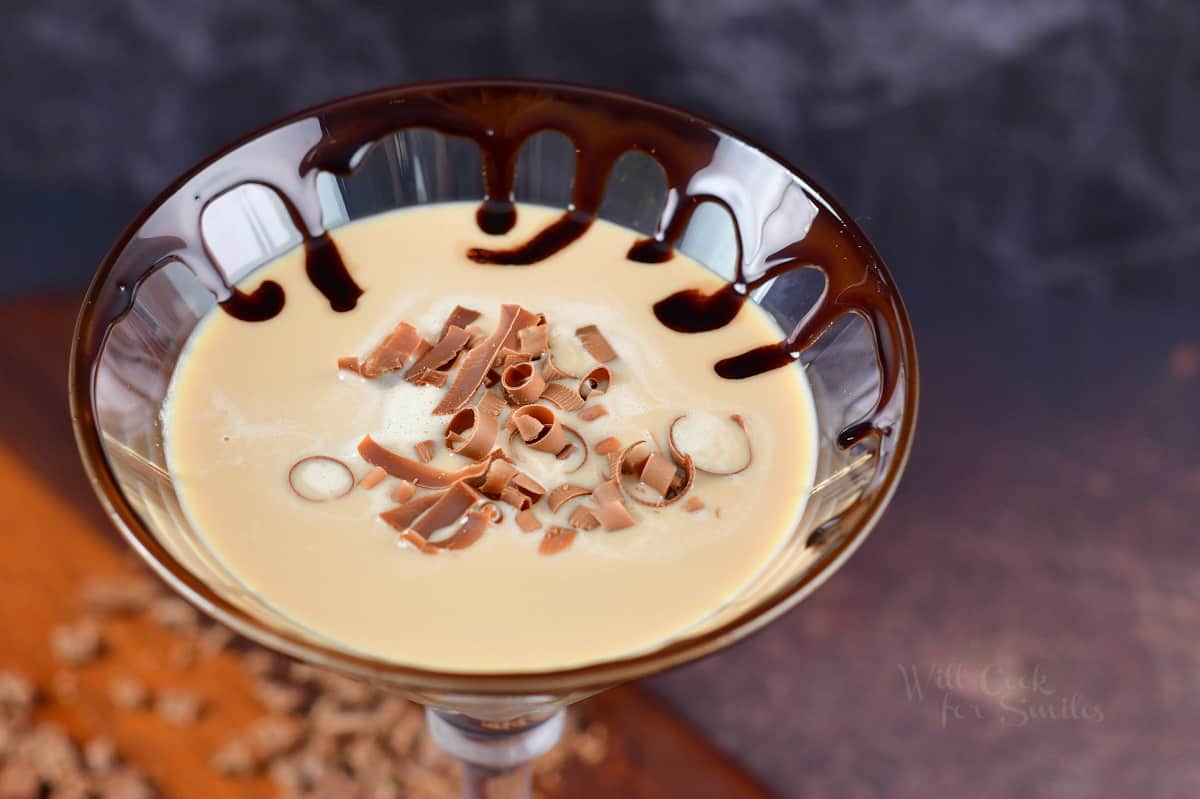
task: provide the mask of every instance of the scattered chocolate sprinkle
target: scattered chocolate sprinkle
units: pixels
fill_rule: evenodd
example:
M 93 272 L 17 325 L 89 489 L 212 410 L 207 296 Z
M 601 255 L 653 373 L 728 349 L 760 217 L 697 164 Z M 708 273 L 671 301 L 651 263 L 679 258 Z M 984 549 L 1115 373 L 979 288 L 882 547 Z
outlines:
M 602 364 L 616 360 L 617 355 L 596 325 L 587 325 L 577 329 L 576 334 L 583 346 L 594 359 Z
M 516 305 L 506 304 L 501 306 L 500 316 L 497 326 L 491 335 L 468 352 L 454 380 L 434 410 L 434 414 L 439 415 L 456 412 L 469 401 L 483 381 L 484 377 L 491 367 L 499 351 L 513 331 L 519 312 L 525 310 Z
M 439 335 L 439 339 L 443 339 L 451 327 L 458 327 L 466 329 L 481 316 L 480 312 L 460 305 L 457 305 L 451 312 L 444 324 Z
M 379 518 L 397 530 L 403 532 L 407 530 L 417 518 L 435 504 L 440 499 L 440 494 L 432 493 L 411 499 L 394 508 L 381 513 Z
M 390 475 L 427 488 L 445 488 L 457 481 L 481 476 L 487 470 L 488 462 L 483 461 L 453 472 L 449 472 L 405 458 L 378 444 L 369 435 L 364 437 L 358 446 L 358 452 L 367 462 L 385 469 Z
M 337 359 L 337 368 L 340 370 L 347 370 L 362 377 L 363 371 L 362 361 L 357 356 L 344 356 Z
M 618 452 L 621 448 L 619 440 L 614 437 L 609 436 L 596 443 L 594 448 L 597 454 L 605 455 Z
M 568 411 L 575 411 L 583 407 L 584 401 L 577 391 L 559 383 L 550 383 L 545 386 L 542 394 L 542 398 L 552 403 L 561 409 Z
M 556 512 L 565 504 L 572 499 L 577 497 L 590 495 L 591 490 L 581 486 L 569 483 L 564 483 L 551 490 L 546 496 L 547 505 L 552 512 Z
M 700 511 L 706 507 L 704 502 L 698 497 L 692 496 L 687 499 L 682 508 L 687 512 L 692 513 Z
M 593 508 L 581 504 L 574 508 L 568 518 L 568 521 L 571 526 L 583 531 L 590 531 L 600 527 L 601 524 Z
M 515 521 L 518 527 L 524 532 L 528 533 L 541 528 L 543 526 L 530 507 L 516 514 Z
M 480 412 L 476 406 L 462 408 L 452 416 L 445 429 L 445 446 L 449 451 L 467 458 L 478 461 L 487 459 L 492 449 L 498 434 L 498 418 L 492 415 Z
M 418 442 L 414 446 L 414 451 L 419 461 L 423 463 L 428 463 L 433 460 L 437 446 L 433 440 L 426 439 Z M 375 467 L 382 471 L 381 467 Z
M 201 701 L 192 694 L 177 690 L 166 690 L 159 695 L 155 704 L 155 714 L 168 723 L 179 726 L 189 726 L 195 724 L 200 718 L 203 708 Z
M 743 415 L 731 413 L 730 418 L 738 425 L 745 437 L 746 449 L 746 461 L 737 469 L 730 471 L 717 471 L 696 466 L 696 470 L 715 476 L 733 476 L 741 473 L 750 467 L 753 461 L 753 450 Z M 678 463 L 684 463 L 685 455 L 677 444 L 675 437 L 675 427 L 686 415 L 682 415 L 677 417 L 672 421 L 668 431 L 668 446 L 673 458 Z
M 51 648 L 55 656 L 66 664 L 74 666 L 84 665 L 93 661 L 100 655 L 103 648 L 103 641 L 99 625 L 93 620 L 86 618 L 72 624 L 60 625 L 51 631 Z
M 380 467 L 376 466 L 371 469 L 362 479 L 359 484 L 363 489 L 372 489 L 381 483 L 387 476 L 386 471 Z
M 504 400 L 498 395 L 489 391 L 484 391 L 476 405 L 480 413 L 493 416 L 498 417 L 504 408 L 505 404 Z
M 300 459 L 291 466 L 288 473 L 288 484 L 295 495 L 302 499 L 312 502 L 324 502 L 339 499 L 349 494 L 356 482 L 353 470 L 345 462 L 333 457 L 322 455 L 312 455 Z M 297 470 L 306 464 L 316 462 L 328 462 L 340 467 L 344 470 L 347 477 L 345 490 L 338 494 L 329 497 L 317 496 L 310 496 L 303 493 L 297 485 L 295 477 Z
M 537 373 L 532 364 L 527 362 L 508 366 L 503 372 L 500 383 L 511 403 L 517 406 L 527 405 L 536 401 L 541 395 L 546 386 L 545 380 Z
M 536 356 L 548 350 L 549 346 L 548 326 L 544 321 L 539 324 L 518 330 L 518 344 L 520 351 Z
M 413 383 L 425 372 L 430 372 L 444 369 L 447 365 L 452 364 L 466 346 L 470 335 L 464 328 L 457 326 L 450 326 L 446 332 L 436 344 L 426 353 L 414 362 L 406 373 L 406 379 Z
M 609 390 L 612 380 L 612 375 L 609 368 L 603 365 L 592 368 L 580 381 L 578 387 L 578 393 L 582 400 L 587 400 L 590 396 L 604 394 Z
M 398 370 L 403 367 L 408 358 L 425 342 L 414 327 L 406 322 L 400 322 L 368 356 L 361 364 L 361 374 L 367 378 L 374 378 L 384 373 Z
M 607 408 L 603 405 L 596 404 L 586 407 L 579 411 L 578 415 L 581 420 L 586 421 L 592 421 L 609 414 Z
M 611 532 L 631 527 L 635 522 L 625 505 L 617 479 L 612 479 L 597 486 L 592 492 L 592 497 L 598 506 L 593 512 L 606 531 Z
M 551 526 L 544 534 L 538 549 L 540 555 L 553 555 L 563 551 L 570 547 L 577 535 L 577 531 L 570 528 L 558 526 Z
M 150 693 L 144 684 L 135 678 L 127 676 L 116 676 L 110 682 L 108 692 L 109 699 L 113 706 L 119 710 L 126 711 L 133 711 L 140 710 L 146 707 L 150 699 Z
M 548 382 L 563 379 L 576 379 L 574 375 L 567 372 L 558 367 L 553 361 L 552 354 L 547 351 L 542 368 L 542 374 L 544 379 Z
M 543 405 L 526 405 L 514 410 L 511 415 L 512 422 L 516 427 L 524 443 L 533 449 L 553 454 L 557 454 L 566 444 L 566 436 L 553 410 Z
M 410 482 L 406 480 L 400 480 L 390 493 L 389 496 L 393 501 L 400 503 L 406 502 L 412 498 L 416 491 L 416 487 Z

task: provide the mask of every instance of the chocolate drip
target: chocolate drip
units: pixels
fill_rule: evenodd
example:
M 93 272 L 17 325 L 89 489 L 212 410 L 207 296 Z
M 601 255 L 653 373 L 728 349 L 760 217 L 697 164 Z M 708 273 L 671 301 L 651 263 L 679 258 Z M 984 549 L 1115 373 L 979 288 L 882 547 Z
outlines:
M 526 139 L 539 131 L 559 131 L 572 141 L 578 154 L 570 207 L 559 218 L 525 242 L 506 249 L 473 248 L 468 254 L 476 262 L 506 266 L 534 264 L 562 250 L 584 235 L 596 217 L 612 167 L 625 151 L 642 151 L 657 160 L 665 172 L 668 196 L 655 236 L 634 243 L 626 257 L 645 264 L 668 261 L 698 205 L 709 200 L 723 205 L 735 221 L 738 257 L 735 280 L 713 293 L 687 287 L 655 303 L 653 312 L 672 330 L 690 333 L 719 329 L 733 320 L 752 290 L 793 269 L 815 266 L 825 273 L 828 285 L 820 301 L 786 340 L 721 360 L 714 367 L 723 378 L 744 379 L 790 364 L 841 315 L 855 312 L 867 320 L 875 337 L 882 377 L 879 401 L 868 416 L 842 433 L 843 447 L 889 430 L 888 419 L 895 418 L 901 359 L 910 344 L 899 327 L 904 311 L 870 246 L 833 205 L 799 182 L 794 184 L 820 208 L 807 234 L 762 261 L 768 268 L 750 278 L 745 272 L 742 224 L 762 224 L 751 215 L 742 223 L 723 187 L 732 185 L 752 194 L 758 188 L 741 169 L 747 163 L 759 169 L 769 158 L 688 115 L 633 98 L 595 90 L 514 82 L 466 82 L 386 90 L 343 100 L 281 124 L 219 157 L 221 161 L 204 165 L 159 202 L 180 221 L 179 196 L 193 183 L 204 182 L 209 191 L 195 193 L 197 220 L 187 239 L 176 239 L 153 260 L 135 260 L 136 244 L 163 240 L 141 229 L 157 229 L 154 210 L 142 216 L 119 246 L 116 270 L 134 285 L 167 255 L 186 264 L 216 296 L 225 311 L 246 322 L 270 319 L 282 310 L 286 299 L 281 286 L 268 280 L 249 293 L 233 288 L 208 257 L 211 272 L 191 256 L 201 245 L 198 217 L 207 203 L 223 192 L 247 183 L 260 183 L 279 195 L 304 241 L 307 277 L 338 312 L 352 310 L 361 293 L 322 224 L 314 180 L 320 170 L 347 177 L 355 172 L 376 144 L 390 134 L 414 127 L 472 140 L 483 154 L 485 195 L 475 217 L 481 231 L 492 236 L 510 232 L 518 219 L 513 193 L 519 150 Z M 103 287 L 96 298 L 113 306 L 106 318 L 110 326 L 130 307 L 131 290 L 111 298 Z M 84 342 L 90 354 L 99 355 L 100 340 Z M 768 165 L 775 178 L 783 168 Z

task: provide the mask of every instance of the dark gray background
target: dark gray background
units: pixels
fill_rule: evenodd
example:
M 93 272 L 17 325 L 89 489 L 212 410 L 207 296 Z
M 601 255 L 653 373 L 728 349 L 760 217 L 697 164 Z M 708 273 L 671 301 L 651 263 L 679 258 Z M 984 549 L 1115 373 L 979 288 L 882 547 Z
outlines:
M 650 682 L 650 686 L 786 796 L 1194 796 L 1200 794 L 1200 640 L 1200 456 L 1200 263 L 1200 3 L 1103 0 L 911 0 L 907 2 L 712 0 L 408 3 L 349 0 L 9 2 L 0 52 L 0 227 L 5 293 L 78 291 L 127 220 L 169 180 L 229 139 L 302 106 L 389 83 L 465 76 L 526 76 L 604 84 L 682 105 L 741 129 L 792 160 L 838 196 L 869 232 L 896 275 L 915 319 L 922 360 L 923 420 L 909 474 L 880 529 L 846 568 L 802 608 L 735 649 Z M 1104 720 L 1052 719 L 1019 725 L 1003 703 L 1072 696 L 1102 709 Z M 959 664 L 963 678 L 913 698 L 900 674 L 915 666 L 924 678 Z M 1046 675 L 1052 695 L 1019 686 L 999 697 L 980 680 L 989 674 Z M 944 723 L 943 700 L 969 716 Z

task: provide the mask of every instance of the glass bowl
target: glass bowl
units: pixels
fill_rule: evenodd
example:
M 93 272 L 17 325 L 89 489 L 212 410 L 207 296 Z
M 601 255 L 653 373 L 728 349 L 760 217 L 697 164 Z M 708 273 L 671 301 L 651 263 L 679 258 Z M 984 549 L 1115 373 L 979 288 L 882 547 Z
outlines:
M 97 496 L 131 545 L 169 585 L 209 615 L 268 648 L 396 690 L 438 711 L 431 719 L 437 739 L 478 767 L 502 772 L 553 743 L 563 706 L 607 687 L 696 659 L 742 639 L 798 603 L 838 569 L 871 531 L 894 490 L 911 447 L 917 406 L 917 362 L 910 324 L 893 281 L 864 235 L 838 204 L 799 171 L 743 137 L 680 110 L 606 90 L 550 83 L 487 81 L 439 83 L 386 89 L 333 102 L 296 114 L 233 143 L 176 181 L 139 214 L 105 258 L 88 291 L 78 322 L 71 361 L 70 399 L 77 442 Z M 349 650 L 298 625 L 240 586 L 187 521 L 165 462 L 160 417 L 165 394 L 182 347 L 202 317 L 219 301 L 270 314 L 269 287 L 253 295 L 233 289 L 257 267 L 296 246 L 306 246 L 313 266 L 328 241 L 324 233 L 357 218 L 417 204 L 480 199 L 481 235 L 508 229 L 514 200 L 565 209 L 557 224 L 540 237 L 564 245 L 596 215 L 647 235 L 634 256 L 643 261 L 664 257 L 676 246 L 730 282 L 723 303 L 757 302 L 794 336 L 763 356 L 806 369 L 820 424 L 817 475 L 802 521 L 766 570 L 709 617 L 652 649 L 566 669 L 485 674 L 430 670 Z

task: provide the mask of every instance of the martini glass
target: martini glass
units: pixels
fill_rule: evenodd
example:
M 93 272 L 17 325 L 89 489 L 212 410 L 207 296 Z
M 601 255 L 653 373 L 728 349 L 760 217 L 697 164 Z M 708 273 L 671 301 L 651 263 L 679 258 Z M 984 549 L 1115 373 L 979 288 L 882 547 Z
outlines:
M 839 206 L 802 173 L 742 137 L 681 111 L 615 92 L 559 84 L 495 81 L 428 84 L 383 90 L 326 104 L 271 125 L 223 149 L 168 187 L 130 225 L 99 267 L 79 317 L 70 368 L 72 419 L 82 458 L 99 499 L 128 542 L 173 589 L 212 617 L 258 643 L 292 657 L 378 685 L 424 704 L 434 740 L 461 762 L 466 797 L 528 796 L 531 762 L 559 739 L 565 706 L 604 689 L 702 657 L 746 637 L 797 604 L 839 568 L 873 528 L 895 488 L 911 446 L 917 406 L 916 353 L 907 316 L 891 278 L 866 238 Z M 558 230 L 580 229 L 596 216 L 644 232 L 643 260 L 665 256 L 673 244 L 730 282 L 730 296 L 762 305 L 793 337 L 767 355 L 806 371 L 814 395 L 819 430 L 817 474 L 802 519 L 765 569 L 702 621 L 647 649 L 564 669 L 487 673 L 432 670 L 355 651 L 306 627 L 245 587 L 208 547 L 185 513 L 164 456 L 161 417 L 167 387 L 187 338 L 219 300 L 261 309 L 264 294 L 240 295 L 232 288 L 262 264 L 300 245 L 311 255 L 328 250 L 325 232 L 355 219 L 418 204 L 481 199 L 481 239 L 504 228 L 514 200 L 564 208 Z M 814 210 L 834 233 L 832 247 L 806 247 L 815 236 Z

